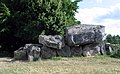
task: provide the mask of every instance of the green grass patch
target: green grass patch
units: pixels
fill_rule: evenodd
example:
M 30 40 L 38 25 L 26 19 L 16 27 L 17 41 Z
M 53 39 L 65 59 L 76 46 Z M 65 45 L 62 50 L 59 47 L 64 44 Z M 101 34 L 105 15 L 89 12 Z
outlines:
M 111 44 L 114 46 L 120 46 L 120 44 Z
M 4 58 L 0 58 L 0 74 L 120 74 L 120 59 L 112 58 L 108 56 L 97 56 L 93 57 L 54 57 L 50 59 L 46 60 L 44 60 L 33 62 L 23 62 L 19 61 L 11 62 L 7 62 L 5 61 L 9 61 L 12 59 Z

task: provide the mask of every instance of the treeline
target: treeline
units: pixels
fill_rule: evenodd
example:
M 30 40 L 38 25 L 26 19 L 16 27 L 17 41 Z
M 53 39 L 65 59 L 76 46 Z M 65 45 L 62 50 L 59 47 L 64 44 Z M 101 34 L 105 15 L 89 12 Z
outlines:
M 106 38 L 106 41 L 112 44 L 120 44 L 120 36 L 118 35 L 113 35 L 113 36 L 110 34 L 108 34 Z

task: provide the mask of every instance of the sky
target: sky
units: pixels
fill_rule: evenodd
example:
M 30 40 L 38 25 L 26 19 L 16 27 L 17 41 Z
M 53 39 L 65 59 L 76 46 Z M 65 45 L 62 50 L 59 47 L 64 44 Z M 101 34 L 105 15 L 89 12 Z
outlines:
M 81 21 L 81 24 L 90 24 L 97 25 L 101 25 L 105 26 L 105 33 L 107 34 L 116 35 L 120 35 L 120 0 L 83 0 L 82 2 L 78 3 L 79 9 L 77 11 L 79 12 L 75 14 L 75 18 L 80 21 Z

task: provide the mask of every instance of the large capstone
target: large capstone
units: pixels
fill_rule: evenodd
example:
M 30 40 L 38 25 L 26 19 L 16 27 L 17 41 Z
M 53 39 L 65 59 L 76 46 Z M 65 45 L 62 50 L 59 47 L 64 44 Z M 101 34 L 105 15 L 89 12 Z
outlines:
M 45 46 L 52 48 L 59 49 L 61 49 L 65 46 L 64 41 L 62 37 L 58 35 L 53 36 L 49 35 L 50 36 L 43 35 L 39 35 L 39 43 L 44 45 Z
M 105 27 L 100 25 L 89 25 L 81 24 L 83 25 L 79 25 L 68 27 L 66 29 L 65 40 L 67 41 L 65 41 L 69 46 L 82 45 L 83 45 L 91 43 L 101 43 L 99 42 L 103 41 L 104 37 L 105 32 L 104 34 Z

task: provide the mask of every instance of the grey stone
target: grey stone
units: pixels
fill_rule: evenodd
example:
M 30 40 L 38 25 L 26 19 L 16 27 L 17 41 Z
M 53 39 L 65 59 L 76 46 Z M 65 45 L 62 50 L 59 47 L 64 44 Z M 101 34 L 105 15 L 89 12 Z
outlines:
M 22 60 L 35 61 L 40 59 L 40 57 L 41 47 L 40 49 L 41 45 L 37 44 L 26 44 L 25 46 L 20 48 L 14 52 L 14 59 L 17 60 Z
M 32 46 L 35 46 L 41 48 L 43 46 L 40 44 L 25 44 L 24 49 L 25 50 L 31 49 Z
M 71 56 L 81 56 L 82 54 L 82 47 L 80 46 L 73 46 L 75 47 L 71 47 Z
M 62 37 L 58 35 L 53 36 L 49 35 L 50 36 L 43 35 L 39 35 L 39 43 L 51 48 L 59 49 L 63 49 L 61 48 L 65 46 L 64 41 Z
M 104 41 L 100 43 L 99 44 L 98 46 L 100 47 L 100 51 L 101 55 L 106 55 L 106 53 L 105 42 Z
M 114 50 L 120 50 L 120 46 L 114 46 L 110 44 L 108 45 L 111 46 L 114 52 Z
M 100 52 L 100 48 L 98 44 L 88 44 L 90 45 L 86 45 L 83 49 L 83 56 L 93 56 L 101 54 Z
M 108 55 L 112 54 L 113 50 L 112 49 L 112 45 L 108 43 L 107 42 L 105 46 L 106 48 L 106 54 Z
M 65 39 L 66 41 L 65 42 L 70 46 L 78 45 L 82 45 L 92 43 L 100 43 L 102 40 L 103 42 L 103 40 L 105 33 L 104 34 L 105 27 L 100 25 L 88 25 L 82 24 L 84 25 L 79 25 L 68 27 L 66 29 Z
M 27 60 L 27 55 L 26 57 L 27 53 L 26 50 L 23 50 L 24 47 L 20 47 L 18 50 L 14 51 L 14 59 L 17 60 Z
M 70 47 L 66 45 L 65 44 L 65 48 L 64 46 L 61 50 L 57 50 L 57 55 L 59 56 L 66 57 L 70 57 L 71 55 Z
M 40 54 L 41 56 L 40 51 L 41 53 L 41 48 L 37 46 L 31 45 L 30 47 L 29 45 L 27 49 L 28 61 L 36 61 L 40 59 L 41 58 Z
M 44 46 L 40 49 L 42 49 L 41 54 L 41 58 L 46 59 L 51 57 L 55 57 L 56 55 L 56 50 L 48 47 L 46 46 Z

